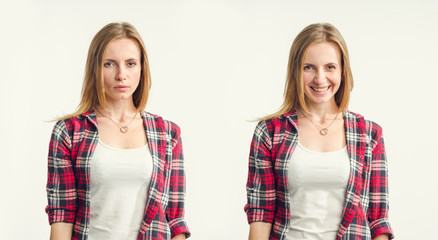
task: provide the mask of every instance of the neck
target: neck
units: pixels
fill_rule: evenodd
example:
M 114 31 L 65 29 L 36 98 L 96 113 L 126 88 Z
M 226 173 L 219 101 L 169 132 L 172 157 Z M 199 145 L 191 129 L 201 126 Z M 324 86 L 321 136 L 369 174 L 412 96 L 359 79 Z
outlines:
M 333 119 L 339 112 L 339 108 L 335 102 L 333 101 L 334 102 L 329 102 L 322 104 L 310 104 L 308 105 L 308 109 L 310 113 L 309 117 L 315 120 L 322 122 L 326 119 Z M 304 114 L 306 114 L 305 111 Z
M 105 108 L 101 106 L 97 106 L 100 112 L 113 119 L 118 121 L 123 122 L 124 119 L 133 117 L 133 115 L 137 113 L 137 110 L 133 103 L 132 99 L 130 99 L 130 101 L 107 101 L 106 108 Z

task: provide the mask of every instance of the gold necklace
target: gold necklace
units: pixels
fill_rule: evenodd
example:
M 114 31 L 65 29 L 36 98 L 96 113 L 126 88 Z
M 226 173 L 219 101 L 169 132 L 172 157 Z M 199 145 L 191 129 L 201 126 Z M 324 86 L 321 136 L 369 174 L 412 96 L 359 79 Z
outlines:
M 127 125 L 123 125 L 117 122 L 108 116 L 104 114 L 97 108 L 95 109 L 103 116 L 107 118 L 113 122 L 118 128 L 119 126 L 120 131 L 123 133 L 124 133 L 128 132 L 129 128 L 128 127 L 134 120 L 137 114 L 137 111 L 135 114 L 132 119 Z
M 311 121 L 313 125 L 317 127 L 320 131 L 319 131 L 321 135 L 325 136 L 326 135 L 327 135 L 329 130 L 327 129 L 333 124 L 337 118 L 340 112 L 338 112 L 336 116 L 330 124 L 326 127 L 322 127 L 314 122 L 313 120 L 309 118 L 303 113 L 301 109 L 299 109 L 302 115 L 307 119 Z

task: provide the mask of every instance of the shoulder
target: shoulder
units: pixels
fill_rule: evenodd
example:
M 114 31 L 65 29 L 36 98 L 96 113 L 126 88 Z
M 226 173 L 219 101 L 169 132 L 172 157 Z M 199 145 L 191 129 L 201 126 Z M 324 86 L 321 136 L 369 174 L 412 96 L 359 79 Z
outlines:
M 256 128 L 263 128 L 267 130 L 268 131 L 272 131 L 277 128 L 281 128 L 285 127 L 288 123 L 288 120 L 286 115 L 282 115 L 280 116 L 271 118 L 259 121 Z
M 181 131 L 179 126 L 175 123 L 169 120 L 164 119 L 160 116 L 159 115 L 150 113 L 145 111 L 141 111 L 142 117 L 147 121 L 152 121 L 156 126 L 160 127 L 160 126 L 165 129 L 166 133 L 169 133 L 172 137 L 176 137 L 175 138 L 179 136 Z
M 379 138 L 382 134 L 382 127 L 377 123 L 373 121 L 366 118 L 360 114 L 347 110 L 345 113 L 345 118 L 346 116 L 347 121 L 351 121 L 360 122 L 364 123 L 367 135 L 369 135 L 372 137 L 371 138 L 375 139 Z
M 273 140 L 276 136 L 281 138 L 282 137 L 284 132 L 292 126 L 290 123 L 290 116 L 285 115 L 281 115 L 276 117 L 265 119 L 258 122 L 255 129 L 254 134 L 255 139 L 263 139 L 263 141 Z
M 78 115 L 72 116 L 66 118 L 60 119 L 60 120 L 56 122 L 55 126 L 62 126 L 66 128 L 67 130 L 76 129 L 76 130 L 81 129 L 88 125 L 93 124 L 93 122 L 96 122 L 96 116 L 93 110 L 89 110 L 89 111 L 82 113 Z
M 344 113 L 344 119 L 350 122 L 357 122 L 357 123 L 361 122 L 365 122 L 365 117 L 360 114 L 353 112 L 349 110 L 345 110 Z
M 62 119 L 57 121 L 53 127 L 51 137 L 51 145 L 57 143 L 65 143 L 66 145 L 70 145 L 72 141 L 72 139 L 74 135 L 74 131 L 77 120 L 77 119 L 72 118 L 68 118 L 66 119 Z
M 274 129 L 276 125 L 274 120 L 272 118 L 270 119 L 262 120 L 258 122 L 256 126 L 254 131 L 254 135 L 259 136 L 267 135 L 268 136 L 272 135 L 272 132 L 274 132 Z
M 53 130 L 55 132 L 68 132 L 72 131 L 77 128 L 84 124 L 84 116 L 78 115 L 80 116 L 76 116 L 64 119 L 58 120 L 55 124 Z

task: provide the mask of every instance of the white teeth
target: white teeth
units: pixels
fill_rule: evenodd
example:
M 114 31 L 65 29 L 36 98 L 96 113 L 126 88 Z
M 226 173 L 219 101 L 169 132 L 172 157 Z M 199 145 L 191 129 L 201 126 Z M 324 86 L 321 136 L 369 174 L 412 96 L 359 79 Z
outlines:
M 322 92 L 328 90 L 328 87 L 322 88 L 318 88 L 312 87 L 312 89 L 318 92 Z

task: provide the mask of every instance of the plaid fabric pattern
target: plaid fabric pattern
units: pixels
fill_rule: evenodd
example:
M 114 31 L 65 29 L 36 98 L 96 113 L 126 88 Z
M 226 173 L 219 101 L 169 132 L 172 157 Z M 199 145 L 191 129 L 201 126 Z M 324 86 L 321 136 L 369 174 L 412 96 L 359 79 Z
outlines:
M 48 177 L 47 188 L 48 204 L 46 208 L 50 224 L 57 222 L 65 222 L 74 224 L 72 240 L 87 240 L 90 221 L 90 172 L 92 156 L 98 140 L 98 130 L 95 112 L 92 110 L 77 117 L 57 122 L 54 126 L 50 142 L 48 158 Z M 158 116 L 142 111 L 141 114 L 146 132 L 149 148 L 153 161 L 153 169 L 148 198 L 145 210 L 143 222 L 139 231 L 138 240 L 156 240 L 169 239 L 183 232 L 189 238 L 190 233 L 184 219 L 185 177 L 183 165 L 183 153 L 179 126 Z
M 361 115 L 346 110 L 344 117 L 344 124 L 351 169 L 346 194 L 342 220 L 337 235 L 337 240 L 370 240 L 381 234 L 387 234 L 390 239 L 395 238 L 388 220 L 388 197 L 387 164 L 381 127 L 375 123 L 364 119 Z M 247 202 L 245 209 L 249 223 L 257 221 L 272 223 L 270 239 L 277 240 L 285 239 L 290 221 L 290 197 L 288 191 L 288 172 L 289 160 L 298 142 L 298 120 L 296 110 L 292 111 L 280 117 L 259 122 L 256 127 L 251 145 L 249 160 L 249 168 L 247 184 Z

